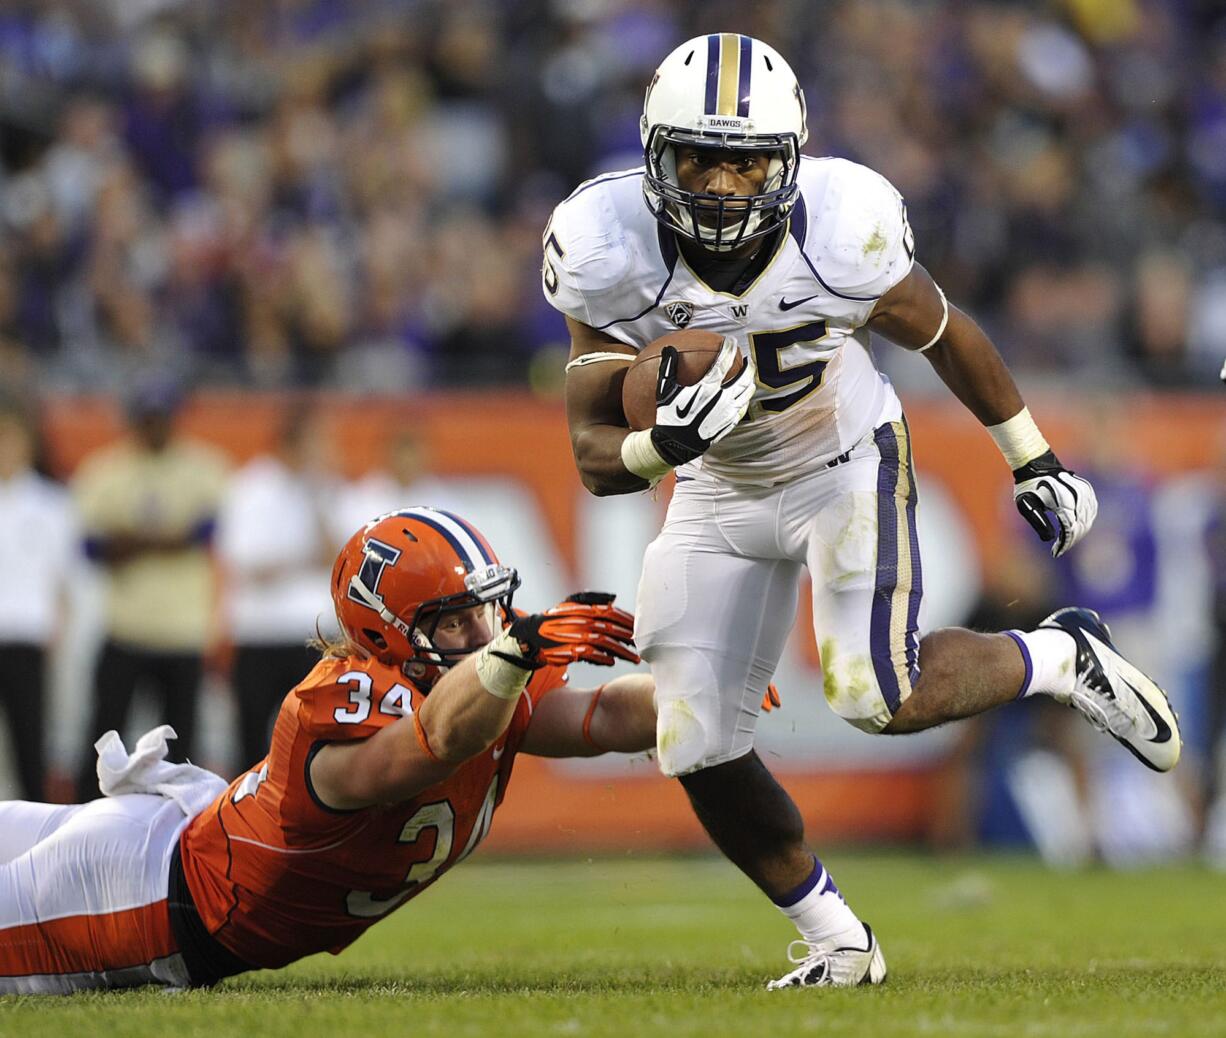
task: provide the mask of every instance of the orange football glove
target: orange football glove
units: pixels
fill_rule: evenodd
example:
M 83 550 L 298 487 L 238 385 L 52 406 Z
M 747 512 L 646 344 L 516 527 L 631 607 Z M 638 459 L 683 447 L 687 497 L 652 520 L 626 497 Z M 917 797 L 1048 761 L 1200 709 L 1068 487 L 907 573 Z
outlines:
M 579 592 L 570 596 L 562 603 L 542 613 L 517 617 L 507 630 L 520 644 L 524 658 L 518 659 L 499 652 L 494 654 L 515 664 L 536 670 L 547 664 L 564 665 L 574 662 L 586 662 L 609 667 L 619 659 L 639 664 L 640 658 L 633 648 L 633 615 L 612 605 L 615 595 L 599 592 Z
M 781 707 L 781 699 L 779 691 L 773 682 L 769 684 L 762 701 L 761 708 L 764 712 L 770 712 L 774 709 Z

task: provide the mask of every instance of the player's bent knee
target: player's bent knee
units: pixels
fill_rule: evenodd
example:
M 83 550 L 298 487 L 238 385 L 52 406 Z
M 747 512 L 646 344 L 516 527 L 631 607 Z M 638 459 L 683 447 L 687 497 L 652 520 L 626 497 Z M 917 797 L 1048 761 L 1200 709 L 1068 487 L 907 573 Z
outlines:
M 678 646 L 658 646 L 643 655 L 651 664 L 656 686 L 657 718 L 657 763 L 662 773 L 669 777 L 677 777 L 733 759 L 745 750 L 734 745 L 733 734 L 720 720 L 721 698 L 718 678 L 708 659 L 695 650 Z
M 871 654 L 839 653 L 829 642 L 822 646 L 827 651 L 823 658 L 823 692 L 830 707 L 839 717 L 868 734 L 882 733 L 903 701 L 909 696 L 911 689 L 909 677 L 904 673 L 900 675 L 889 660 L 875 661 Z M 884 669 L 886 676 L 884 682 L 880 676 Z
M 678 777 L 700 769 L 705 766 L 709 751 L 707 731 L 698 711 L 694 707 L 690 700 L 682 699 L 661 704 L 657 719 L 657 759 L 660 770 L 666 777 Z

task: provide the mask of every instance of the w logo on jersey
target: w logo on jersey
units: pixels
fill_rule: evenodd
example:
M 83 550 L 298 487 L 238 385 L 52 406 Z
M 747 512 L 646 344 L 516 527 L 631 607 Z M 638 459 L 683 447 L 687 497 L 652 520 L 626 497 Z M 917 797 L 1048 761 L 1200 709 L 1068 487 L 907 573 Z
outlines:
M 694 312 L 693 304 L 682 301 L 669 303 L 665 308 L 666 313 L 670 320 L 679 328 L 686 328 L 692 320 Z
M 401 550 L 375 539 L 368 539 L 363 546 L 365 558 L 359 572 L 358 580 L 373 595 L 378 595 L 378 587 L 385 567 L 396 564 L 401 554 Z M 351 584 L 348 593 L 348 598 L 356 602 L 374 608 L 371 603 L 357 593 Z

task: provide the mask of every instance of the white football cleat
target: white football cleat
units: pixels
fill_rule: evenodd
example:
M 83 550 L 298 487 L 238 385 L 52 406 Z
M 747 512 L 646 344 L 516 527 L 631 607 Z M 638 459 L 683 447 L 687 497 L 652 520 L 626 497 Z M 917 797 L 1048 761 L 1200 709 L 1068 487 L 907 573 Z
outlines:
M 1078 710 L 1095 727 L 1110 734 L 1150 769 L 1161 772 L 1170 771 L 1180 759 L 1181 743 L 1177 717 L 1164 692 L 1156 683 L 1124 658 L 1113 645 L 1108 628 L 1097 613 L 1085 608 L 1070 607 L 1058 610 L 1040 624 L 1040 628 L 1063 630 L 1072 637 L 1076 645 L 1074 690 L 1069 698 L 1055 697 Z
M 870 927 L 863 923 L 865 947 L 837 946 L 830 941 L 814 944 L 804 940 L 794 940 L 789 946 L 788 957 L 797 967 L 780 978 L 768 982 L 767 990 L 778 990 L 794 987 L 848 987 L 881 983 L 886 979 L 887 969 L 880 947 Z M 802 950 L 798 954 L 792 951 L 799 945 Z

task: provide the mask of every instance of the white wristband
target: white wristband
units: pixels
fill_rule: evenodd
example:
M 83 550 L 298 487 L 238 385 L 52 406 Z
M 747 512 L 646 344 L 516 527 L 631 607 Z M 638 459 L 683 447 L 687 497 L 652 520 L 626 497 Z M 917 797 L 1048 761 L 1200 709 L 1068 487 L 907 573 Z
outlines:
M 1017 469 L 1050 450 L 1049 445 L 1033 420 L 1028 409 L 1024 407 L 1020 412 L 1004 422 L 986 427 L 1012 471 Z
M 653 484 L 659 480 L 674 468 L 659 453 L 651 439 L 651 430 L 643 430 L 629 433 L 622 442 L 620 451 L 622 463 L 628 471 Z
M 486 691 L 497 698 L 505 700 L 517 700 L 532 677 L 532 671 L 516 665 L 492 654 L 494 650 L 516 656 L 523 656 L 518 640 L 505 631 L 480 651 L 476 661 L 477 676 Z

